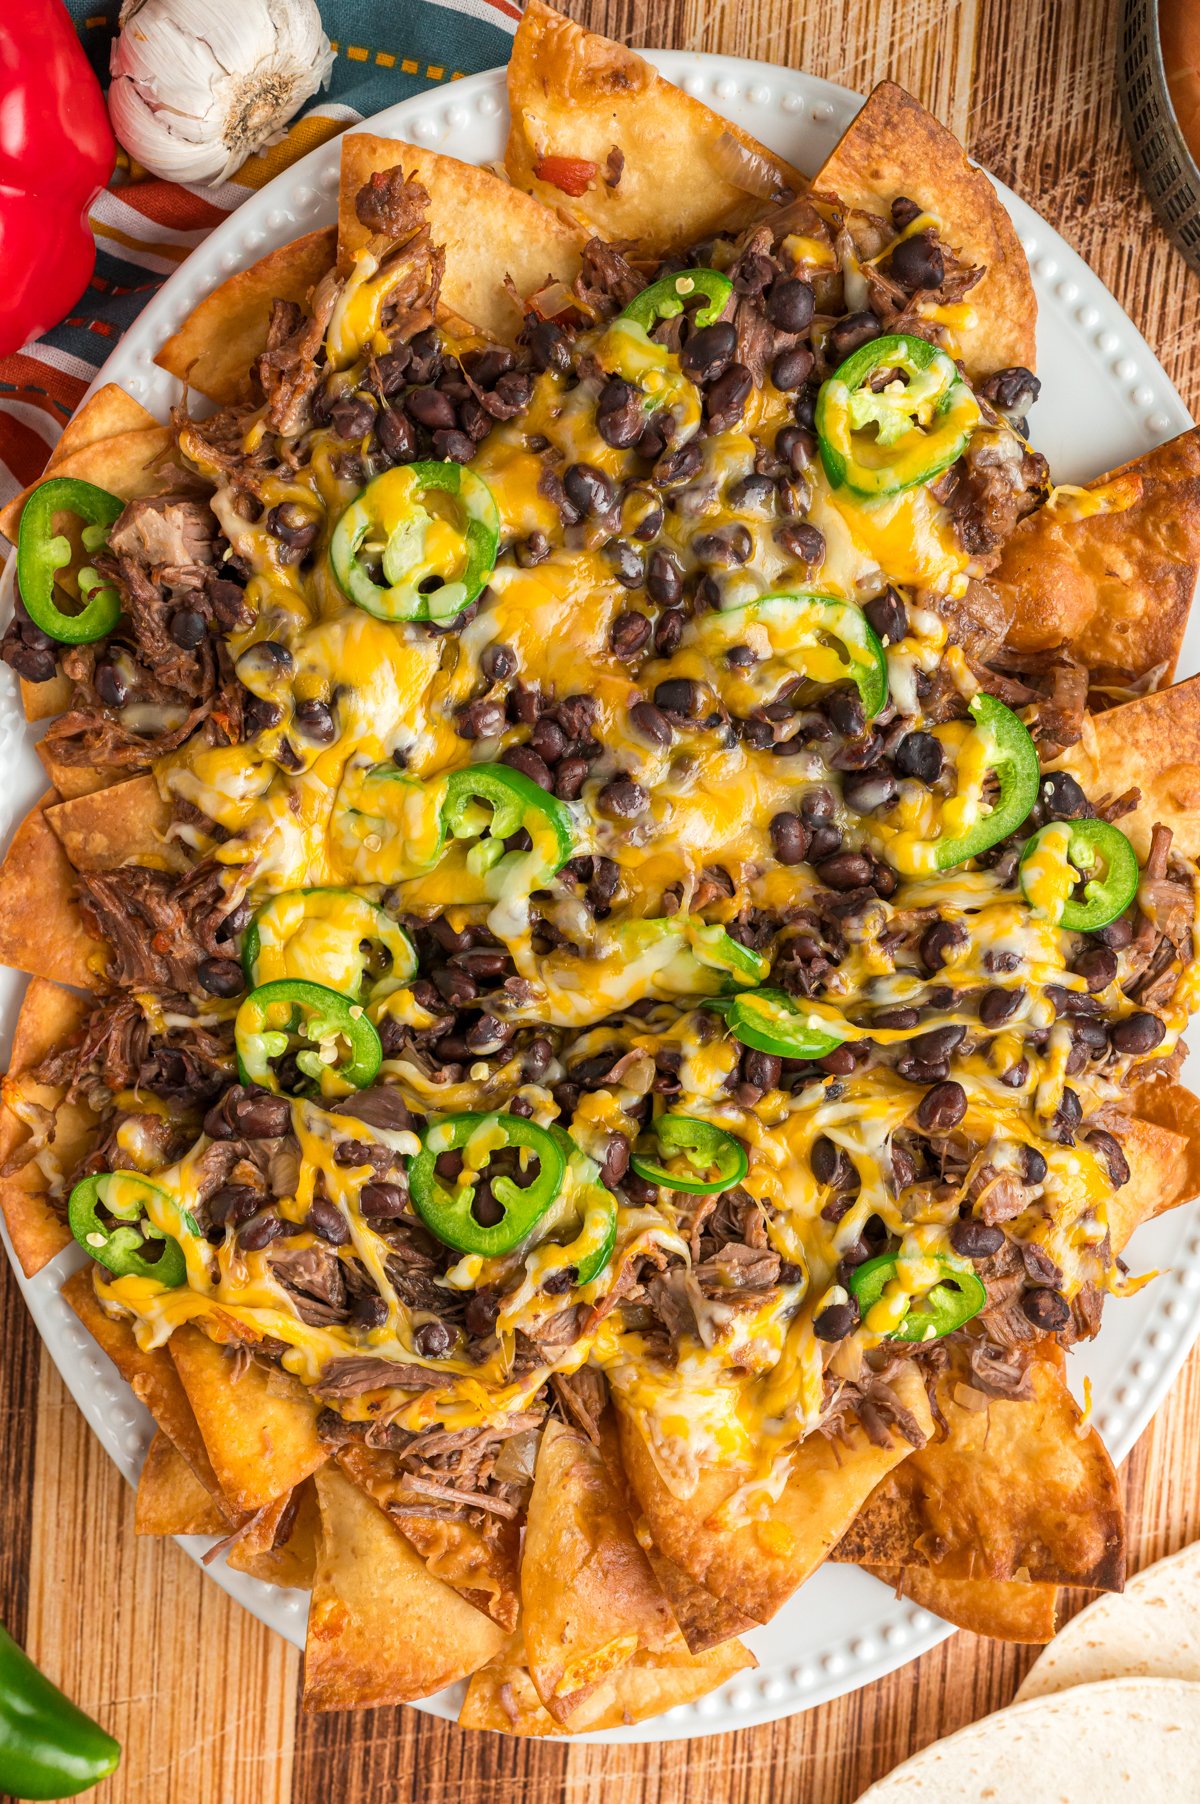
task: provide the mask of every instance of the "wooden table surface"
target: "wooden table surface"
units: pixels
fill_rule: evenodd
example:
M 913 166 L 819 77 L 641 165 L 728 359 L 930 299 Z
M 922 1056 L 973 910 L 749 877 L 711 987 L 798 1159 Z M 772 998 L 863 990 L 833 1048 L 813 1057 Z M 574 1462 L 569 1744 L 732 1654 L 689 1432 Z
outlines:
M 121 1772 L 96 1794 L 97 1804 L 545 1804 L 693 1804 L 848 1804 L 870 1782 L 920 1746 L 1009 1701 L 1030 1654 L 961 1634 L 869 1690 L 768 1727 L 657 1747 L 566 1747 L 466 1733 L 407 1708 L 306 1719 L 297 1706 L 299 1656 L 240 1610 L 173 1545 L 133 1537 L 133 1495 L 96 1444 L 40 1346 L 6 1266 L 0 1310 L 0 1423 L 7 1475 L 0 1484 L 0 1615 L 65 1689 L 105 1722 L 126 1748 Z M 1114 0 L 861 0 L 567 0 L 573 16 L 628 43 L 730 52 L 805 69 L 864 92 L 886 75 L 910 88 L 963 138 L 973 155 L 1041 211 L 1097 270 L 1148 339 L 1195 414 L 1200 408 L 1200 284 L 1164 239 L 1139 188 L 1119 127 Z M 1143 1565 L 1200 1534 L 1200 1349 L 1124 1468 L 1133 1566 Z

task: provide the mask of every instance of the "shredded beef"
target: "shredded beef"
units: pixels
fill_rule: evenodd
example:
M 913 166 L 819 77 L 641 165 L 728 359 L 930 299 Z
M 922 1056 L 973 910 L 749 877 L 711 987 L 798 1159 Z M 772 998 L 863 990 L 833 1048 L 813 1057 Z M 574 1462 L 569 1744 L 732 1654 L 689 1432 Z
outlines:
M 446 1374 L 432 1368 L 365 1355 L 340 1358 L 330 1361 L 323 1367 L 313 1391 L 320 1397 L 334 1401 L 356 1397 L 366 1393 L 394 1388 L 417 1391 L 441 1388 L 447 1381 Z
M 202 993 L 197 968 L 205 959 L 228 955 L 228 946 L 220 934 L 232 906 L 225 894 L 221 867 L 202 863 L 181 877 L 139 866 L 123 866 L 107 872 L 79 873 L 79 906 L 89 932 L 106 942 L 111 952 L 105 977 L 118 988 Z
M 216 526 L 210 509 L 205 502 L 197 499 L 169 495 L 137 499 L 128 503 L 108 534 L 108 551 L 116 558 L 130 560 L 146 570 L 164 566 L 176 569 L 192 569 L 213 564 L 215 557 Z
M 1013 1400 L 1029 1400 L 1033 1395 L 1028 1352 L 1019 1346 L 1002 1347 L 980 1337 L 969 1337 L 967 1355 L 972 1384 L 988 1395 Z
M 230 1036 L 195 1023 L 173 1025 L 164 1032 L 153 1032 L 139 1003 L 133 997 L 115 996 L 102 999 L 89 1015 L 79 1037 L 47 1058 L 37 1070 L 40 1081 L 67 1086 L 67 1100 L 81 1098 L 103 1104 L 109 1092 L 140 1087 L 156 1090 L 182 1103 L 206 1104 L 226 1086 L 233 1071 L 233 1054 Z M 187 997 L 161 996 L 163 1008 L 175 1016 L 191 1011 Z
M 645 286 L 645 281 L 626 258 L 622 249 L 594 236 L 584 246 L 581 257 L 581 269 L 573 284 L 574 295 L 591 313 L 601 319 L 611 318 L 629 304 Z
M 399 239 L 418 229 L 423 224 L 429 204 L 429 194 L 416 180 L 406 177 L 402 166 L 398 164 L 384 170 L 374 172 L 355 197 L 355 211 L 358 222 L 371 232 L 392 239 Z
M 273 1275 L 291 1294 L 297 1314 L 307 1325 L 330 1326 L 346 1321 L 348 1313 L 347 1291 L 341 1262 L 329 1248 L 315 1244 L 310 1247 L 272 1251 L 268 1261 Z M 331 1371 L 331 1366 L 344 1362 L 332 1362 L 324 1370 L 323 1377 Z
M 550 1383 L 559 1413 L 567 1420 L 582 1430 L 593 1443 L 598 1445 L 600 1437 L 599 1427 L 608 1399 L 608 1388 L 604 1375 L 586 1366 L 571 1374 L 552 1373 Z

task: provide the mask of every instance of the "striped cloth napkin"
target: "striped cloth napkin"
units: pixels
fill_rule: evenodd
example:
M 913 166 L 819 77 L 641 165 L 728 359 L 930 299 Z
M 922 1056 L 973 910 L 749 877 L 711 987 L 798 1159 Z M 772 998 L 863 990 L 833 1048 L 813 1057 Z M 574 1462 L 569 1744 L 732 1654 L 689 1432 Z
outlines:
M 432 86 L 506 63 L 521 7 L 512 0 L 319 0 L 321 14 L 337 55 L 329 84 L 288 128 L 285 138 L 262 155 L 252 156 L 229 182 L 214 188 L 163 181 L 133 166 L 122 151 L 109 188 L 98 196 L 90 215 L 98 253 L 92 280 L 71 315 L 46 336 L 0 362 L 0 505 L 39 475 L 63 427 L 118 340 L 163 281 L 216 224 L 279 171 L 352 123 Z M 66 0 L 93 67 L 107 86 L 110 43 L 115 32 L 120 0 Z

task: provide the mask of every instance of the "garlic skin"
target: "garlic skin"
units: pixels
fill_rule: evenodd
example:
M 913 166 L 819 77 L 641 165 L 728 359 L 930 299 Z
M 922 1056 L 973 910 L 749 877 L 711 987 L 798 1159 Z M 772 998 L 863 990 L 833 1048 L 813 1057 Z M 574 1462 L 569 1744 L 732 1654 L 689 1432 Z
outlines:
M 215 186 L 229 178 L 252 152 L 280 139 L 283 127 L 328 79 L 335 59 L 314 0 L 124 0 L 110 58 L 109 112 L 117 138 L 134 159 L 154 174 L 173 181 Z

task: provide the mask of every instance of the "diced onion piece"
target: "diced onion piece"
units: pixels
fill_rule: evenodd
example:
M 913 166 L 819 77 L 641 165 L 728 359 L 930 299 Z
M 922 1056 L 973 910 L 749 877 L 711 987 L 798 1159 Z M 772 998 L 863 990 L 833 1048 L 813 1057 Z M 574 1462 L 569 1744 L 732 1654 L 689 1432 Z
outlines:
M 719 176 L 752 197 L 765 200 L 779 199 L 791 191 L 778 164 L 760 153 L 750 149 L 726 129 L 718 136 L 709 154 L 711 165 Z

